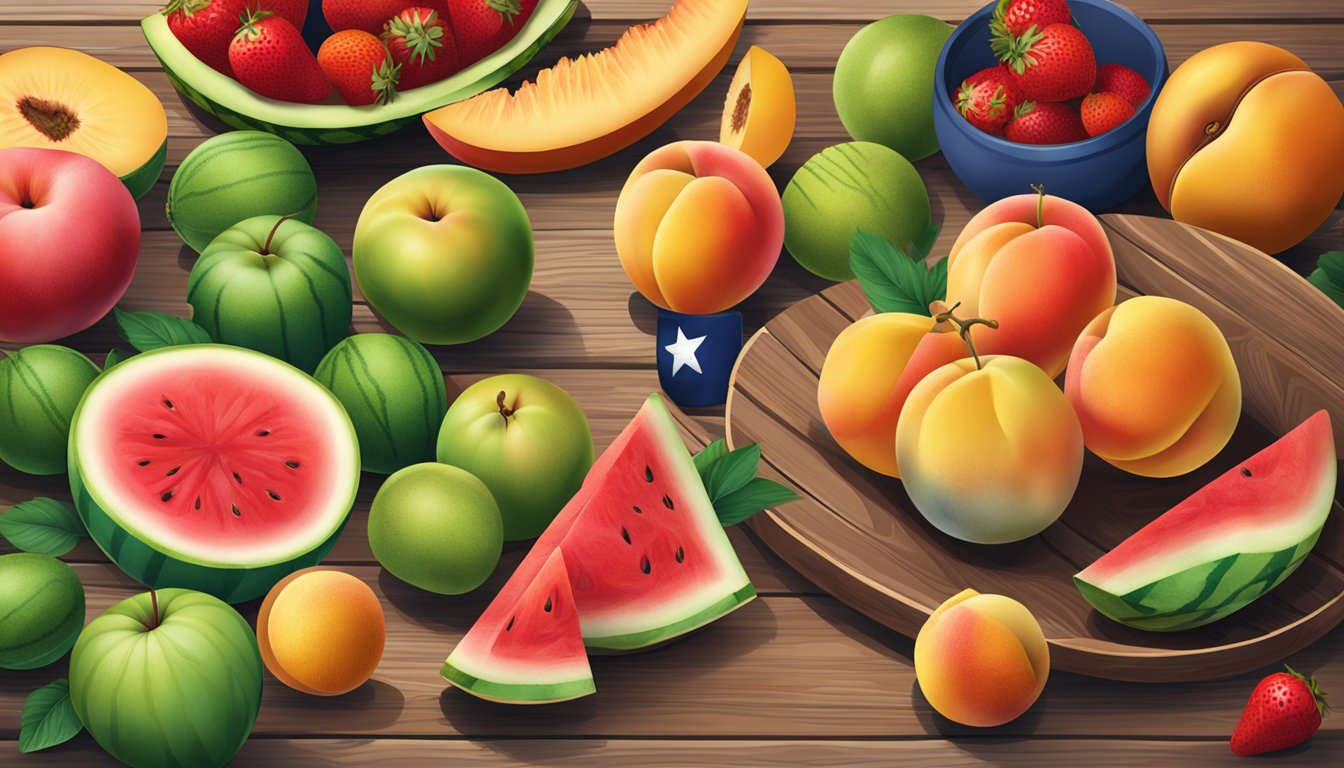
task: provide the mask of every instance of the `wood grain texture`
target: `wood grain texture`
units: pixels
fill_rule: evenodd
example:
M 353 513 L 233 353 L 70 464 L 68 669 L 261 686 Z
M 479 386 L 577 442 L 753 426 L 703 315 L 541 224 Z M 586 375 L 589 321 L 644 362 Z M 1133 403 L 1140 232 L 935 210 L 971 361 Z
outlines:
M 1226 238 L 1156 218 L 1109 215 L 1102 218 L 1113 242 L 1120 281 L 1137 292 L 1177 297 L 1205 311 L 1228 337 L 1243 384 L 1245 412 L 1236 434 L 1218 458 L 1187 476 L 1162 482 L 1131 477 L 1088 455 L 1077 494 L 1056 525 L 1027 541 L 996 547 L 969 545 L 939 533 L 913 508 L 899 481 L 863 469 L 830 440 L 817 412 L 816 387 L 821 363 L 832 339 L 868 308 L 856 283 L 844 284 L 802 302 L 770 322 L 752 338 L 736 369 L 727 410 L 730 446 L 758 440 L 765 448 L 764 459 L 781 480 L 798 489 L 806 499 L 760 516 L 751 524 L 763 540 L 810 579 L 864 613 L 912 638 L 934 607 L 965 587 L 1008 594 L 1027 605 L 1041 622 L 1057 668 L 1121 680 L 1156 681 L 1209 679 L 1239 673 L 1307 646 L 1344 619 L 1344 524 L 1338 504 L 1316 549 L 1299 570 L 1274 592 L 1226 620 L 1182 633 L 1150 633 L 1129 629 L 1099 616 L 1072 586 L 1071 576 L 1149 521 L 1322 408 L 1344 413 L 1344 341 L 1333 331 L 1344 324 L 1344 312 L 1280 263 Z M 1319 326 L 1304 327 L 1303 316 L 1319 319 Z M 1344 442 L 1344 424 L 1337 424 L 1337 441 Z

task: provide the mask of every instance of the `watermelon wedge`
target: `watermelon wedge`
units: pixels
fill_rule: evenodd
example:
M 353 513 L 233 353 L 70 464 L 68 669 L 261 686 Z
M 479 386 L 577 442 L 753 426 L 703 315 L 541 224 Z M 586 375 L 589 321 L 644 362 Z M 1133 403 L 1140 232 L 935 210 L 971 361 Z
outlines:
M 554 549 L 514 602 L 498 599 L 492 602 L 475 627 L 459 644 L 453 653 L 453 664 L 444 666 L 443 675 L 454 685 L 486 700 L 538 704 L 565 701 L 594 693 L 595 688 L 583 642 L 578 615 L 562 551 Z
M 592 467 L 583 486 L 546 530 L 489 607 L 447 659 L 440 673 L 451 683 L 477 696 L 500 698 L 498 691 L 510 690 L 518 702 L 559 700 L 565 692 L 542 685 L 535 689 L 508 688 L 510 682 L 525 676 L 515 655 L 487 654 L 534 581 L 542 580 L 555 552 L 562 553 L 584 644 L 590 653 L 624 653 L 663 644 L 713 621 L 752 600 L 756 594 L 731 545 L 674 422 L 659 396 L 653 395 Z M 538 637 L 536 659 L 547 660 L 546 642 Z M 513 649 L 522 641 L 510 638 Z
M 1286 435 L 1209 484 L 1134 534 L 1073 578 L 1079 591 L 1099 612 L 1127 626 L 1154 631 L 1177 631 L 1208 624 L 1239 610 L 1274 588 L 1295 570 L 1315 545 L 1334 502 L 1337 472 L 1336 453 L 1329 414 L 1320 410 Z
M 73 417 L 69 447 L 69 474 L 74 502 L 93 540 L 128 576 L 151 587 L 180 587 L 206 592 L 233 604 L 263 595 L 286 574 L 317 564 L 334 546 L 352 509 L 361 471 L 354 429 L 343 407 L 326 389 L 295 367 L 257 352 L 221 344 L 167 347 L 140 354 L 106 371 L 89 386 Z

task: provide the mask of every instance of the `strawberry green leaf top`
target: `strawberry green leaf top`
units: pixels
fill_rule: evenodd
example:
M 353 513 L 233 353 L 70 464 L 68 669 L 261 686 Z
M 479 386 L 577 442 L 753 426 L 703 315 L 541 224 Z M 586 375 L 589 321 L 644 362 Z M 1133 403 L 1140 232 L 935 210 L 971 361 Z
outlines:
M 755 443 L 729 452 L 723 439 L 711 443 L 692 458 L 721 524 L 725 527 L 744 521 L 759 512 L 801 498 L 794 491 L 772 480 L 755 476 L 761 455 L 759 444 Z
M 941 260 L 931 267 L 926 266 L 926 256 L 938 234 L 938 228 L 934 225 L 918 242 L 910 246 L 913 256 L 879 235 L 863 230 L 856 230 L 852 238 L 850 256 L 851 266 L 875 312 L 902 312 L 931 316 L 929 305 L 946 297 L 947 259 Z
M 412 12 L 409 19 L 402 16 L 393 17 L 389 22 L 384 37 L 397 36 L 403 39 L 412 61 L 422 62 L 426 60 L 433 61 L 436 56 L 436 49 L 443 48 L 444 30 L 443 26 L 434 23 L 439 19 L 436 11 L 430 11 L 426 18 L 422 18 L 417 8 Z

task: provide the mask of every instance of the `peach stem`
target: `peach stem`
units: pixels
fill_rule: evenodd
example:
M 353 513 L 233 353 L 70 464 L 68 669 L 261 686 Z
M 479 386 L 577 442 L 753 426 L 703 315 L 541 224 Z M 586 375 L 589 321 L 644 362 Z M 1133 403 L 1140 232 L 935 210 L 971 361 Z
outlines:
M 998 321 L 982 318 L 969 318 L 964 320 L 955 316 L 954 312 L 962 304 L 959 302 L 950 308 L 934 317 L 936 323 L 952 322 L 958 329 L 958 334 L 970 352 L 975 362 L 978 371 L 983 367 L 970 334 L 972 327 L 978 324 L 995 329 L 999 327 Z
M 1036 211 L 1037 215 L 1037 229 L 1043 227 L 1043 203 L 1045 192 L 1044 184 L 1032 184 L 1030 188 L 1038 194 L 1037 207 Z

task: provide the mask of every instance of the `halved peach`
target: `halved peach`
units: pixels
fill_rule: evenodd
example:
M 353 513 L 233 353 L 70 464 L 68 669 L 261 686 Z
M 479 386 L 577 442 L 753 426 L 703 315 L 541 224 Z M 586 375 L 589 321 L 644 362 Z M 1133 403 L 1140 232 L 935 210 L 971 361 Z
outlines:
M 786 67 L 779 59 L 760 47 L 752 46 L 739 64 L 729 89 L 721 124 L 720 142 L 743 151 L 765 167 L 772 165 L 784 152 L 792 140 L 796 123 L 796 101 L 792 79 Z

